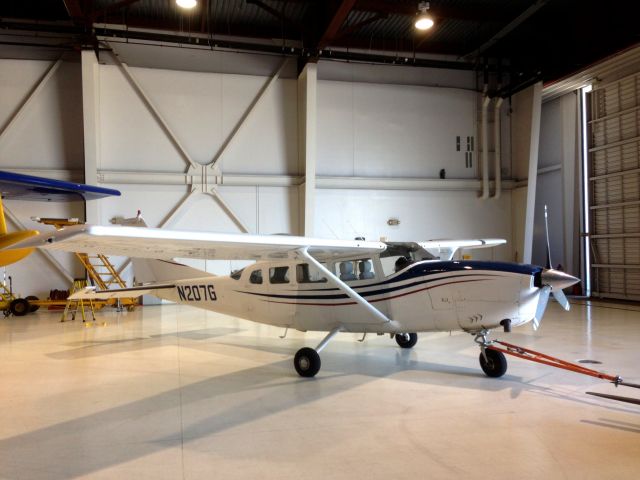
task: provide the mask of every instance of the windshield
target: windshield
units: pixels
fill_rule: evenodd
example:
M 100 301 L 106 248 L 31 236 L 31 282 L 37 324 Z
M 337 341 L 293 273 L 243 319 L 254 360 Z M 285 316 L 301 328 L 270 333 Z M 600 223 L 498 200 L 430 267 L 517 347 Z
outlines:
M 235 280 L 239 280 L 241 278 L 242 274 L 245 269 L 243 267 L 242 269 L 234 271 L 230 274 L 230 277 Z

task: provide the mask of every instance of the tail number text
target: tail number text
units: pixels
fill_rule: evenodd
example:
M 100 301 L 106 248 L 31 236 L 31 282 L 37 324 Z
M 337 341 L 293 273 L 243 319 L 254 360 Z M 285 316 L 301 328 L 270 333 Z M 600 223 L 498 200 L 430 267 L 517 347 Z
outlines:
M 217 297 L 213 285 L 195 285 L 191 286 L 176 286 L 181 301 L 216 301 Z

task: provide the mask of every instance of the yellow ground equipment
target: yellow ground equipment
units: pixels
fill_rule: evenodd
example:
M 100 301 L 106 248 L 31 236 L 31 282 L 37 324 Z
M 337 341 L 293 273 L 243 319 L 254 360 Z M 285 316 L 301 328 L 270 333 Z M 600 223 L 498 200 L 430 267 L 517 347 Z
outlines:
M 87 300 L 80 299 L 78 300 L 67 300 L 63 314 L 60 321 L 63 322 L 67 319 L 67 315 L 70 313 L 72 317 L 71 320 L 75 320 L 78 310 L 80 310 L 83 322 L 86 322 L 85 308 L 88 307 L 92 317 L 92 321 L 95 321 L 95 312 L 94 303 L 91 299 Z M 87 287 L 87 279 L 75 279 L 71 288 L 70 295 Z
M 20 298 L 15 296 L 12 291 L 11 278 L 10 276 L 5 276 L 0 284 L 0 309 L 6 317 L 12 314 L 16 316 L 22 316 L 32 311 L 38 310 L 39 306 L 30 304 L 29 299 L 35 299 L 35 297 Z

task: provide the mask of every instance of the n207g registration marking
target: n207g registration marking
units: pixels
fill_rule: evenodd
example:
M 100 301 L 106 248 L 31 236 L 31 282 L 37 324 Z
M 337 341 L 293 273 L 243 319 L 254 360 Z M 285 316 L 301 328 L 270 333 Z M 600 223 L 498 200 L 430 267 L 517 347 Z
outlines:
M 194 285 L 190 286 L 176 286 L 181 301 L 216 301 L 217 297 L 213 285 Z

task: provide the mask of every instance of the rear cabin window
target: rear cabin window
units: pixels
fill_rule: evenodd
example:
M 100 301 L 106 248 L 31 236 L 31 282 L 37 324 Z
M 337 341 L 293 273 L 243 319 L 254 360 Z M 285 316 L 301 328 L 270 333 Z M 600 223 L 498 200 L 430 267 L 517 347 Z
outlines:
M 269 269 L 269 278 L 271 284 L 284 284 L 289 283 L 289 266 L 282 266 L 280 267 L 274 267 Z
M 327 282 L 327 279 L 322 275 L 320 271 L 314 269 L 312 270 L 310 269 L 308 264 L 298 264 L 296 267 L 296 274 L 297 282 L 301 284 L 306 283 L 322 283 Z
M 255 284 L 262 284 L 263 282 L 262 271 L 263 270 L 260 269 L 252 271 L 249 279 L 250 283 Z

